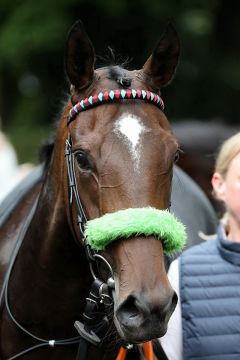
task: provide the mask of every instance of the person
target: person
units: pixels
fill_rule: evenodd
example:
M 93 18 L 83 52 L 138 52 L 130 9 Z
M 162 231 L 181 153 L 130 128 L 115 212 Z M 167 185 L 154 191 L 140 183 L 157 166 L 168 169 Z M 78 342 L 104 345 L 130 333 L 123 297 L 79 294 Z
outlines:
M 0 130 L 0 204 L 2 202 L 15 186 L 19 184 L 20 181 L 32 171 L 34 165 L 26 163 L 19 166 L 16 152 L 13 146 L 5 134 Z
M 225 210 L 225 215 L 219 223 L 216 234 L 213 239 L 205 241 L 184 251 L 178 259 L 173 261 L 169 270 L 169 279 L 179 298 L 177 307 L 170 319 L 167 334 L 159 340 L 169 360 L 231 360 L 240 359 L 240 132 L 224 141 L 216 160 L 215 169 L 212 179 L 213 192 L 217 199 L 223 203 Z

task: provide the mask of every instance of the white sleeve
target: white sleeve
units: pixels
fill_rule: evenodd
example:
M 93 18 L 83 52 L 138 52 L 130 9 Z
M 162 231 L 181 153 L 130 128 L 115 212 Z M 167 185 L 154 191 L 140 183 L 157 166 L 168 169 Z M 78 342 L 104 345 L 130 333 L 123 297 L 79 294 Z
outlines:
M 181 305 L 180 295 L 179 272 L 179 260 L 174 260 L 171 264 L 169 269 L 168 276 L 170 282 L 173 288 L 176 292 L 178 296 L 178 302 L 176 307 L 169 321 L 167 333 L 160 339 L 161 344 L 169 360 L 183 360 L 183 356 L 182 354 L 183 350 L 182 335 L 182 328 Z

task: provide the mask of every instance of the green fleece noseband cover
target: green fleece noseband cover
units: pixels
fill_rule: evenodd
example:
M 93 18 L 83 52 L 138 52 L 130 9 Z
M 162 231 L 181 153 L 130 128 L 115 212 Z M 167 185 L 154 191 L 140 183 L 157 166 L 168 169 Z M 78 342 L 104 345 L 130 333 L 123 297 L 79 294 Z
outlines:
M 186 242 L 186 237 L 185 226 L 180 222 L 167 210 L 160 210 L 149 207 L 146 208 L 130 208 L 112 213 L 108 213 L 99 218 L 91 220 L 86 223 L 85 236 L 89 245 L 96 250 L 103 250 L 109 244 L 114 241 L 135 236 L 154 236 L 162 241 L 164 251 L 168 256 L 182 250 Z

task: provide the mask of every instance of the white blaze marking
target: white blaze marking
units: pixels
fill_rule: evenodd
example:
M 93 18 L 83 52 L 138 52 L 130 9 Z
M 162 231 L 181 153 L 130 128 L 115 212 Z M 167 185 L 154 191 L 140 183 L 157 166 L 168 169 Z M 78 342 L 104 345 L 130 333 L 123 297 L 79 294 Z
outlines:
M 141 147 L 141 142 L 140 144 L 141 137 L 144 133 L 150 131 L 142 124 L 141 119 L 131 114 L 124 114 L 122 117 L 117 120 L 114 130 L 114 132 L 118 134 L 119 137 L 123 138 L 127 145 L 128 145 L 130 153 L 131 154 L 134 161 L 134 166 L 135 170 L 138 170 L 140 159 L 141 151 L 140 153 Z

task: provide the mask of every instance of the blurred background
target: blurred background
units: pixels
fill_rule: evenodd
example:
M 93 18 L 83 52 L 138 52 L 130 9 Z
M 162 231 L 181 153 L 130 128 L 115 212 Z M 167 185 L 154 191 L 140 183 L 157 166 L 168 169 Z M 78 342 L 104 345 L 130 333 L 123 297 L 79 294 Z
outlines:
M 173 21 L 179 33 L 182 43 L 182 54 L 176 77 L 172 85 L 161 91 L 166 105 L 166 114 L 173 126 L 173 130 L 178 138 L 184 152 L 179 163 L 199 184 L 211 199 L 210 178 L 214 161 L 214 155 L 222 140 L 239 130 L 240 110 L 240 26 L 239 21 L 240 1 L 234 0 L 147 0 L 103 0 L 43 0 L 39 1 L 27 0 L 18 0 L 12 1 L 0 0 L 0 110 L 1 128 L 15 148 L 18 164 L 29 163 L 34 164 L 38 162 L 38 149 L 42 142 L 47 139 L 54 121 L 61 110 L 63 101 L 66 96 L 68 89 L 63 66 L 64 43 L 68 30 L 78 18 L 82 20 L 99 56 L 104 56 L 109 45 L 124 59 L 127 57 L 131 59 L 130 67 L 140 69 L 150 54 L 168 21 Z

